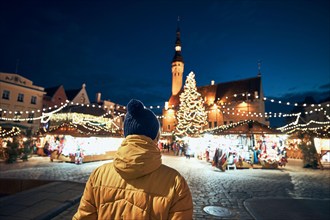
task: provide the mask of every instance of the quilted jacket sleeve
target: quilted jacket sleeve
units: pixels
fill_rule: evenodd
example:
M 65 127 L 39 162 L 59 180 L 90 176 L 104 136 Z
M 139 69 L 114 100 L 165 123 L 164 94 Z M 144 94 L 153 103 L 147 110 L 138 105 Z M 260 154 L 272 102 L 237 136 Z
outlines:
M 193 219 L 193 205 L 191 193 L 186 181 L 182 176 L 178 176 L 176 182 L 174 199 L 171 207 L 169 211 L 169 218 L 167 219 L 176 220 L 189 220 Z
M 80 204 L 76 213 L 73 217 L 73 220 L 88 220 L 92 219 L 94 220 L 98 218 L 97 215 L 97 210 L 94 197 L 93 190 L 92 182 L 91 180 L 93 175 L 91 175 L 88 180 L 86 184 L 84 192 L 80 202 Z

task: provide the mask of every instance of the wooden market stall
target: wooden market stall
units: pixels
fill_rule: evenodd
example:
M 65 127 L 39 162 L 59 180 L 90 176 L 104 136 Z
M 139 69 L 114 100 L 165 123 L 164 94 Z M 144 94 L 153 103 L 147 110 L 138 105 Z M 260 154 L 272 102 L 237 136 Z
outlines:
M 286 135 L 279 131 L 271 128 L 268 126 L 256 121 L 249 120 L 249 121 L 240 122 L 220 127 L 208 133 L 210 133 L 221 138 L 220 142 L 222 150 L 227 152 L 227 158 L 231 158 L 229 161 L 233 161 L 236 168 L 276 168 L 283 165 L 287 162 L 283 158 L 283 153 Z
M 88 127 L 88 125 L 81 125 L 69 123 L 63 123 L 55 129 L 48 130 L 50 131 L 41 130 L 39 134 L 39 138 L 42 139 L 38 152 L 39 155 L 49 154 L 51 162 L 55 159 L 67 162 L 73 162 L 79 164 L 83 162 L 88 162 L 112 159 L 119 146 L 122 141 L 122 137 L 117 134 L 112 133 L 99 126 Z

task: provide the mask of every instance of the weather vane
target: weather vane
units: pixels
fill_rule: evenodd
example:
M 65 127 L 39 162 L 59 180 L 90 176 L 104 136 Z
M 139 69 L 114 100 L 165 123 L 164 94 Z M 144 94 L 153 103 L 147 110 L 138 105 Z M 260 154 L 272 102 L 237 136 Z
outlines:
M 261 60 L 258 60 L 258 75 L 261 75 Z

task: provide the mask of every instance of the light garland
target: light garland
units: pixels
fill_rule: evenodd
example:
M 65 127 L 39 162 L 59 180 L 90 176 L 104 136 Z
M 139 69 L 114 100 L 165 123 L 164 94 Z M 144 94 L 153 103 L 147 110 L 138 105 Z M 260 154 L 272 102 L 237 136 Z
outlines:
M 51 114 L 59 111 L 68 105 L 68 104 L 73 105 L 90 107 L 97 108 L 102 108 L 102 105 L 88 104 L 83 104 L 70 102 L 68 99 L 66 102 L 61 104 L 61 106 L 54 105 L 53 107 L 43 108 L 42 111 L 43 116 L 36 117 L 16 118 L 4 117 L 0 117 L 1 120 L 10 121 L 20 121 L 43 120 L 42 123 L 46 123 L 49 119 L 47 119 Z M 288 106 L 313 107 L 319 107 L 313 109 L 309 111 L 304 112 L 305 115 L 310 115 L 320 111 L 324 110 L 324 116 L 328 112 L 324 109 L 330 107 L 330 103 L 324 104 L 311 104 L 307 105 L 306 103 L 302 104 L 286 102 L 280 100 L 276 100 L 265 97 L 264 96 L 263 101 L 268 101 L 273 103 L 284 104 Z M 242 116 L 259 117 L 295 117 L 297 113 L 290 114 L 286 113 L 278 112 L 277 113 L 271 112 L 268 113 L 248 112 L 243 111 L 240 115 Z M 215 104 L 219 109 L 223 108 L 228 110 L 220 110 L 225 114 L 239 115 L 235 111 L 233 107 L 231 112 L 226 105 L 232 104 L 229 103 L 224 102 L 219 105 Z M 3 113 L 16 114 L 18 113 L 23 114 L 28 114 L 37 112 L 41 112 L 41 110 L 23 111 L 11 111 L 0 109 Z M 124 117 L 125 113 L 113 110 L 113 112 L 109 111 L 102 116 L 105 117 L 111 113 L 119 116 Z M 249 97 L 253 96 L 249 93 L 245 92 L 246 93 L 235 94 L 231 96 L 236 98 L 241 96 L 242 97 Z M 104 106 L 104 109 L 121 109 L 126 110 L 126 106 L 117 105 L 117 107 L 109 106 L 111 107 Z M 148 108 L 152 109 L 156 109 L 165 108 L 158 105 L 153 107 L 152 105 Z M 159 119 L 166 118 L 162 116 L 158 116 Z M 49 112 L 45 112 L 53 109 L 56 110 Z M 208 113 L 210 113 L 215 110 L 209 110 Z M 176 108 L 173 104 L 171 108 Z M 230 99 L 227 95 L 226 99 Z M 259 96 L 255 96 L 255 98 L 259 98 Z
M 0 137 L 2 138 L 10 136 L 11 137 L 21 134 L 19 133 L 21 132 L 20 128 L 16 127 L 12 127 L 11 129 L 7 131 L 7 130 L 2 129 L 1 125 L 0 127 Z
M 330 105 L 329 103 L 323 104 L 302 104 L 285 102 L 264 97 L 262 100 L 289 106 L 298 106 L 306 108 L 304 109 L 311 107 L 312 109 L 297 113 L 268 112 L 263 113 L 259 112 L 243 111 L 236 108 L 229 108 L 228 105 L 232 103 L 223 102 L 220 104 L 215 103 L 216 109 L 205 111 L 209 114 L 213 113 L 216 111 L 223 114 L 249 117 L 254 118 L 264 117 L 266 118 L 297 117 L 295 121 L 279 128 L 277 128 L 283 132 L 291 133 L 298 130 L 319 130 L 325 128 L 327 128 L 330 123 L 330 117 L 327 113 L 327 109 Z M 0 108 L 0 112 L 11 114 L 19 114 L 42 113 L 42 115 L 38 117 L 15 118 L 5 117 L 0 117 L 0 120 L 9 121 L 34 121 L 39 120 L 43 123 L 46 123 L 53 118 L 60 117 L 58 112 L 69 105 L 85 106 L 95 108 L 102 108 L 102 105 L 73 103 L 67 100 L 59 106 L 55 105 L 41 110 L 23 111 L 12 111 L 4 110 Z M 96 126 L 109 115 L 115 116 L 107 127 L 115 126 L 118 131 L 119 127 L 113 122 L 119 117 L 125 117 L 126 106 L 117 105 L 116 107 L 112 106 L 108 107 L 104 105 L 104 110 L 109 109 L 106 113 L 96 118 L 96 124 L 93 125 Z M 322 112 L 328 121 L 324 122 L 311 121 L 305 124 L 298 124 L 298 121 L 301 115 L 311 115 Z M 252 95 L 248 93 L 243 93 L 239 94 L 235 94 L 231 97 L 237 98 L 242 97 L 249 99 Z M 84 120 L 84 117 L 78 116 L 76 123 L 86 127 L 86 125 L 78 121 Z M 159 119 L 174 118 L 176 116 L 165 116 L 161 115 L 156 117 Z M 312 123 L 321 125 L 314 128 L 308 128 L 306 127 Z M 150 109 L 159 109 L 162 107 L 158 105 L 156 106 L 150 106 Z M 88 120 L 88 126 L 92 126 L 94 122 L 92 120 Z M 21 132 L 20 131 L 12 132 L 13 135 Z M 1 134 L 7 136 L 10 134 Z M 176 106 L 172 105 L 172 109 Z M 255 98 L 259 98 L 257 95 Z M 229 97 L 225 98 L 229 100 Z
M 288 124 L 284 126 L 277 128 L 279 130 L 288 134 L 291 134 L 297 131 L 301 131 L 306 132 L 310 131 L 314 133 L 319 136 L 328 137 L 330 136 L 330 120 L 328 121 L 320 121 L 310 120 L 309 122 L 302 124 L 298 124 L 301 114 L 297 114 L 297 117 L 295 121 Z M 308 127 L 312 125 L 310 124 L 314 124 L 319 126 L 310 127 Z M 330 118 L 328 117 L 327 117 L 328 119 Z
M 236 127 L 243 124 L 246 124 L 253 121 L 251 120 L 243 120 L 245 121 L 240 121 L 235 123 L 231 123 L 227 125 L 221 125 L 213 128 L 205 129 L 204 128 L 203 133 L 211 133 L 215 131 L 222 131 L 227 130 L 227 129 Z
M 60 125 L 59 126 L 50 128 L 48 131 L 45 129 L 43 129 L 43 133 L 52 133 L 57 130 L 62 130 L 64 129 L 70 131 L 77 131 L 79 134 L 84 135 L 106 135 L 115 134 L 118 130 L 106 128 L 106 127 L 99 126 L 95 126 L 87 123 L 88 124 L 75 124 L 71 122 L 67 123 L 63 123 Z M 80 128 L 83 128 L 87 131 L 84 131 Z
M 14 118 L 0 117 L 0 120 L 11 121 L 30 121 L 41 120 L 41 123 L 47 123 L 51 118 L 56 113 L 60 111 L 64 108 L 68 106 L 69 104 L 79 106 L 83 106 L 97 108 L 102 108 L 102 106 L 98 105 L 91 105 L 87 104 L 87 105 L 78 103 L 74 104 L 72 101 L 71 104 L 69 100 L 66 100 L 66 103 L 58 107 L 58 109 L 56 105 L 55 104 L 54 108 L 56 107 L 57 108 L 52 111 L 48 112 L 44 112 L 48 109 L 44 108 L 41 116 L 37 117 L 16 118 Z M 117 114 L 119 116 L 117 117 L 124 116 L 125 116 L 125 114 L 121 112 L 117 111 L 113 111 L 113 114 Z M 108 111 L 108 112 L 101 116 L 99 117 L 105 117 L 111 114 L 111 111 Z M 121 109 L 126 109 L 126 107 L 124 106 L 117 106 L 117 109 L 123 108 Z M 11 114 L 14 112 L 5 110 L 2 112 Z M 14 111 L 15 114 L 19 113 L 23 113 L 23 111 L 19 112 Z M 106 109 L 109 107 L 105 106 L 104 108 Z M 48 110 L 54 109 L 50 107 Z M 31 113 L 34 113 L 34 111 L 31 111 Z M 1 112 L 3 110 L 1 109 L 0 109 Z M 39 109 L 38 112 L 41 112 Z M 25 112 L 28 112 L 27 114 L 30 112 L 27 111 Z

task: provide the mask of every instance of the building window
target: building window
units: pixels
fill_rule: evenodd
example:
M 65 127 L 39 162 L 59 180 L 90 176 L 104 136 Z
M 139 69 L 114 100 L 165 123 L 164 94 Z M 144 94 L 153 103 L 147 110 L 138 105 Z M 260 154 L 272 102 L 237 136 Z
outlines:
M 2 95 L 2 99 L 6 99 L 9 100 L 10 95 L 10 91 L 6 90 L 4 90 Z
M 170 130 L 170 125 L 167 126 L 168 130 Z
M 34 113 L 29 113 L 28 116 L 28 123 L 32 124 L 33 123 Z
M 227 125 L 227 121 L 224 121 L 224 125 Z
M 212 128 L 212 122 L 208 122 L 209 125 L 207 126 L 210 128 Z
M 31 99 L 31 104 L 36 104 L 37 100 L 37 97 L 36 96 L 32 96 Z
M 217 127 L 217 121 L 214 122 L 214 127 Z
M 17 101 L 19 102 L 23 102 L 24 100 L 24 94 L 20 93 L 18 95 Z

